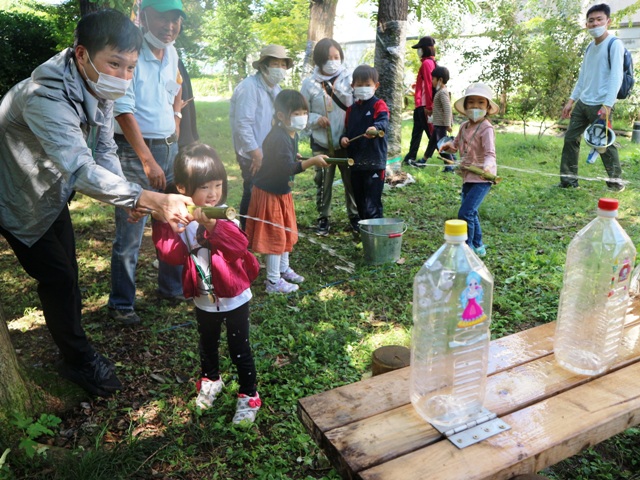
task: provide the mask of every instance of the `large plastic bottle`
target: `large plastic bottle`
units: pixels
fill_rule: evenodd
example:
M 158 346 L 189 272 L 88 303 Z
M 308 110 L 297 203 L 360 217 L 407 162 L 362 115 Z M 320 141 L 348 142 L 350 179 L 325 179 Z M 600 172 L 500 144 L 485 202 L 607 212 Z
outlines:
M 410 396 L 413 406 L 424 419 L 432 424 L 446 427 L 459 425 L 474 419 L 482 412 L 485 394 L 493 288 L 493 278 L 484 264 L 465 242 L 467 238 L 467 223 L 461 220 L 450 220 L 445 223 L 445 244 L 425 262 L 414 279 L 413 318 L 410 381 Z
M 555 357 L 561 366 L 572 372 L 585 375 L 595 375 L 606 371 L 614 361 L 623 336 L 625 316 L 628 305 L 630 280 L 636 253 L 633 243 L 617 221 L 618 200 L 601 198 L 598 203 L 598 216 L 577 234 L 568 247 L 562 290 L 560 296 L 554 345 Z

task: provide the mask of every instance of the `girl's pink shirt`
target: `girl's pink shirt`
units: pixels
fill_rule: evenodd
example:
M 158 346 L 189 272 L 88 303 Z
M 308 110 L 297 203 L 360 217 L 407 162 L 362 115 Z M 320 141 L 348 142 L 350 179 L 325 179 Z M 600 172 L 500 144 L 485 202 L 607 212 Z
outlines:
M 461 158 L 460 165 L 472 165 L 478 167 L 495 175 L 497 174 L 497 167 L 495 149 L 495 135 L 493 126 L 487 119 L 483 119 L 481 122 L 473 124 L 469 121 L 465 122 L 461 125 L 460 130 L 453 143 Z M 462 170 L 463 183 L 487 183 L 487 180 L 475 174 Z

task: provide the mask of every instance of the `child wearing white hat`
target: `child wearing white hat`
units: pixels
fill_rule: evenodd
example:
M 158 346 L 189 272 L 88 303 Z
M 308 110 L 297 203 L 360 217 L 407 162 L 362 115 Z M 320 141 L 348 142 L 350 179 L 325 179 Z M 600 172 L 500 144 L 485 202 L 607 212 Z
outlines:
M 485 256 L 486 248 L 483 243 L 478 211 L 480 205 L 491 188 L 492 182 L 466 170 L 464 166 L 475 166 L 496 176 L 497 171 L 495 148 L 495 135 L 493 126 L 486 117 L 499 111 L 498 105 L 492 100 L 493 94 L 489 87 L 482 83 L 474 83 L 467 87 L 463 97 L 455 101 L 454 108 L 469 119 L 461 125 L 459 132 L 454 141 L 445 143 L 439 150 L 454 153 L 460 151 L 460 169 L 457 170 L 463 178 L 463 185 L 461 197 L 461 206 L 458 213 L 458 219 L 465 220 L 468 225 L 468 237 L 467 242 L 479 256 Z

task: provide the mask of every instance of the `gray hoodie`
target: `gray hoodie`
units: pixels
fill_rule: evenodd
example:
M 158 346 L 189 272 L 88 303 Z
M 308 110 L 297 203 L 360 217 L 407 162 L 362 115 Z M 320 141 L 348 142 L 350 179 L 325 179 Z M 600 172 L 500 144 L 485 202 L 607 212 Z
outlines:
M 74 63 L 71 49 L 67 49 L 36 68 L 31 77 L 14 86 L 4 97 L 0 105 L 0 225 L 28 246 L 33 245 L 51 226 L 63 209 L 73 190 L 110 204 L 129 208 L 135 205 L 142 191 L 141 186 L 124 181 L 113 137 L 113 101 L 100 101 L 89 93 Z

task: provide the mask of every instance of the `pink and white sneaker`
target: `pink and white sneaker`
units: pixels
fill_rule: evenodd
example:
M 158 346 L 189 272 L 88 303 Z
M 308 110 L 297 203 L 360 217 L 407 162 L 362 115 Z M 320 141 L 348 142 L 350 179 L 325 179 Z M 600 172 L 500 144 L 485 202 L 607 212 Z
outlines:
M 293 269 L 289 267 L 285 272 L 281 272 L 281 277 L 288 282 L 290 282 L 296 284 L 302 283 L 305 279 L 304 277 L 296 273 Z
M 237 400 L 236 411 L 232 421 L 235 425 L 245 421 L 252 423 L 254 422 L 258 411 L 261 406 L 261 400 L 257 391 L 254 397 L 250 397 L 244 394 L 239 394 Z
M 299 289 L 298 285 L 291 283 L 287 282 L 282 276 L 277 282 L 273 283 L 268 280 L 265 281 L 266 289 L 266 293 L 270 294 L 275 293 L 284 293 L 286 294 L 294 292 Z
M 224 387 L 224 384 L 221 378 L 215 381 L 208 379 L 210 378 L 202 377 L 196 384 L 196 388 L 198 392 L 198 395 L 196 399 L 196 406 L 202 409 L 206 409 L 210 408 Z

